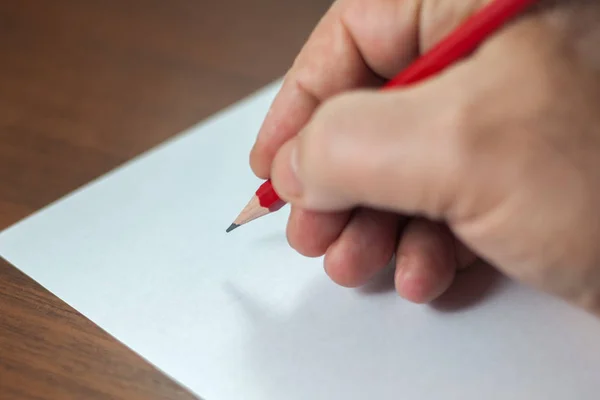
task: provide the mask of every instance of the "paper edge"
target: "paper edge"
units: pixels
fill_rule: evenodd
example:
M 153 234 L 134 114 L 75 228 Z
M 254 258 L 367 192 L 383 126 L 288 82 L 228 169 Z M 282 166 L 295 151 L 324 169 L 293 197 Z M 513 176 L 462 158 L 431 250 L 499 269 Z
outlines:
M 67 200 L 95 185 L 108 179 L 122 170 L 162 150 L 172 144 L 184 139 L 192 134 L 198 129 L 219 119 L 224 115 L 250 102 L 257 97 L 281 85 L 283 78 L 281 77 L 251 92 L 245 96 L 224 107 L 187 128 L 167 138 L 167 139 L 118 165 L 106 172 L 77 187 L 26 216 L 9 225 L 0 231 L 0 238 L 19 226 L 42 213 Z M 6 257 L 0 256 L 13 265 Z

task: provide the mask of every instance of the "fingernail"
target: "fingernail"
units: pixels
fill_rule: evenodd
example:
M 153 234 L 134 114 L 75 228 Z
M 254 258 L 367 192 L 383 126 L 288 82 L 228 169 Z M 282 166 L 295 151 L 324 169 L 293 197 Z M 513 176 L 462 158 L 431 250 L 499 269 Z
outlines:
M 426 303 L 430 301 L 432 296 L 427 286 L 427 281 L 422 274 L 422 271 L 409 260 L 408 257 L 400 256 L 397 266 L 397 270 L 395 276 L 395 285 L 400 295 L 404 298 L 412 302 L 420 304 Z
M 403 276 L 406 271 L 407 265 L 406 257 L 404 255 L 400 255 L 397 257 L 396 264 L 396 269 L 394 277 L 394 281 L 396 289 L 400 292 L 401 292 L 401 288 L 403 280 L 404 280 L 404 276 Z
M 295 197 L 299 197 L 302 195 L 303 189 L 300 181 L 298 177 L 299 165 L 297 146 L 294 144 L 291 150 L 290 157 L 290 173 L 288 178 L 285 184 L 286 190 L 288 195 Z

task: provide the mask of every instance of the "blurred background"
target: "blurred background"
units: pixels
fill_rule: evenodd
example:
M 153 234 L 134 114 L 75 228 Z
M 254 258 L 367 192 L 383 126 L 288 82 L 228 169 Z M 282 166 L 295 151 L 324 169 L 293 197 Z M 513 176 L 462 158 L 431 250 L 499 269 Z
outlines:
M 84 0 L 1 0 L 0 9 L 0 180 L 41 190 L 34 192 L 0 186 L 0 227 L 12 223 L 32 209 L 38 208 L 121 162 L 134 156 L 285 73 L 310 31 L 330 4 L 329 0 Z M 20 206 L 28 210 L 5 210 Z M 26 168 L 36 162 L 38 168 Z
M 331 0 L 1 0 L 0 5 L 0 231 L 44 206 L 156 145 L 283 75 L 313 28 L 330 4 Z M 70 308 L 5 262 L 0 259 L 0 399 L 190 399 L 190 395 Z

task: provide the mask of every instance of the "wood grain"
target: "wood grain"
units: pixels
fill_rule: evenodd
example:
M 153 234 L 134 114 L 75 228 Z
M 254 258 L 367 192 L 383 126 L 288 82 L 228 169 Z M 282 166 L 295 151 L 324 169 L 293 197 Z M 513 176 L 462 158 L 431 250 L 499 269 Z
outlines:
M 146 150 L 151 148 L 285 73 L 310 31 L 331 2 L 327 0 L 167 0 L 3 0 L 0 4 L 0 229 L 5 228 Z M 194 397 L 92 323 L 7 263 L 0 259 L 0 399 L 190 399 Z

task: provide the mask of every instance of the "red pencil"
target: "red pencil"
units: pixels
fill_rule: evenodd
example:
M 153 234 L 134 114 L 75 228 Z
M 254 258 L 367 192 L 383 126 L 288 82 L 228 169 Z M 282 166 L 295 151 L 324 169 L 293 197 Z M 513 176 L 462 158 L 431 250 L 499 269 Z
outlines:
M 468 55 L 478 47 L 483 41 L 503 26 L 507 22 L 533 4 L 537 0 L 495 0 L 470 17 L 458 28 L 428 52 L 419 58 L 408 67 L 384 85 L 383 90 L 400 87 L 404 87 L 425 79 L 441 71 L 453 63 Z M 284 204 L 272 187 L 271 181 L 267 180 L 260 187 L 245 208 L 227 230 L 229 232 L 242 225 L 275 211 L 279 210 Z

